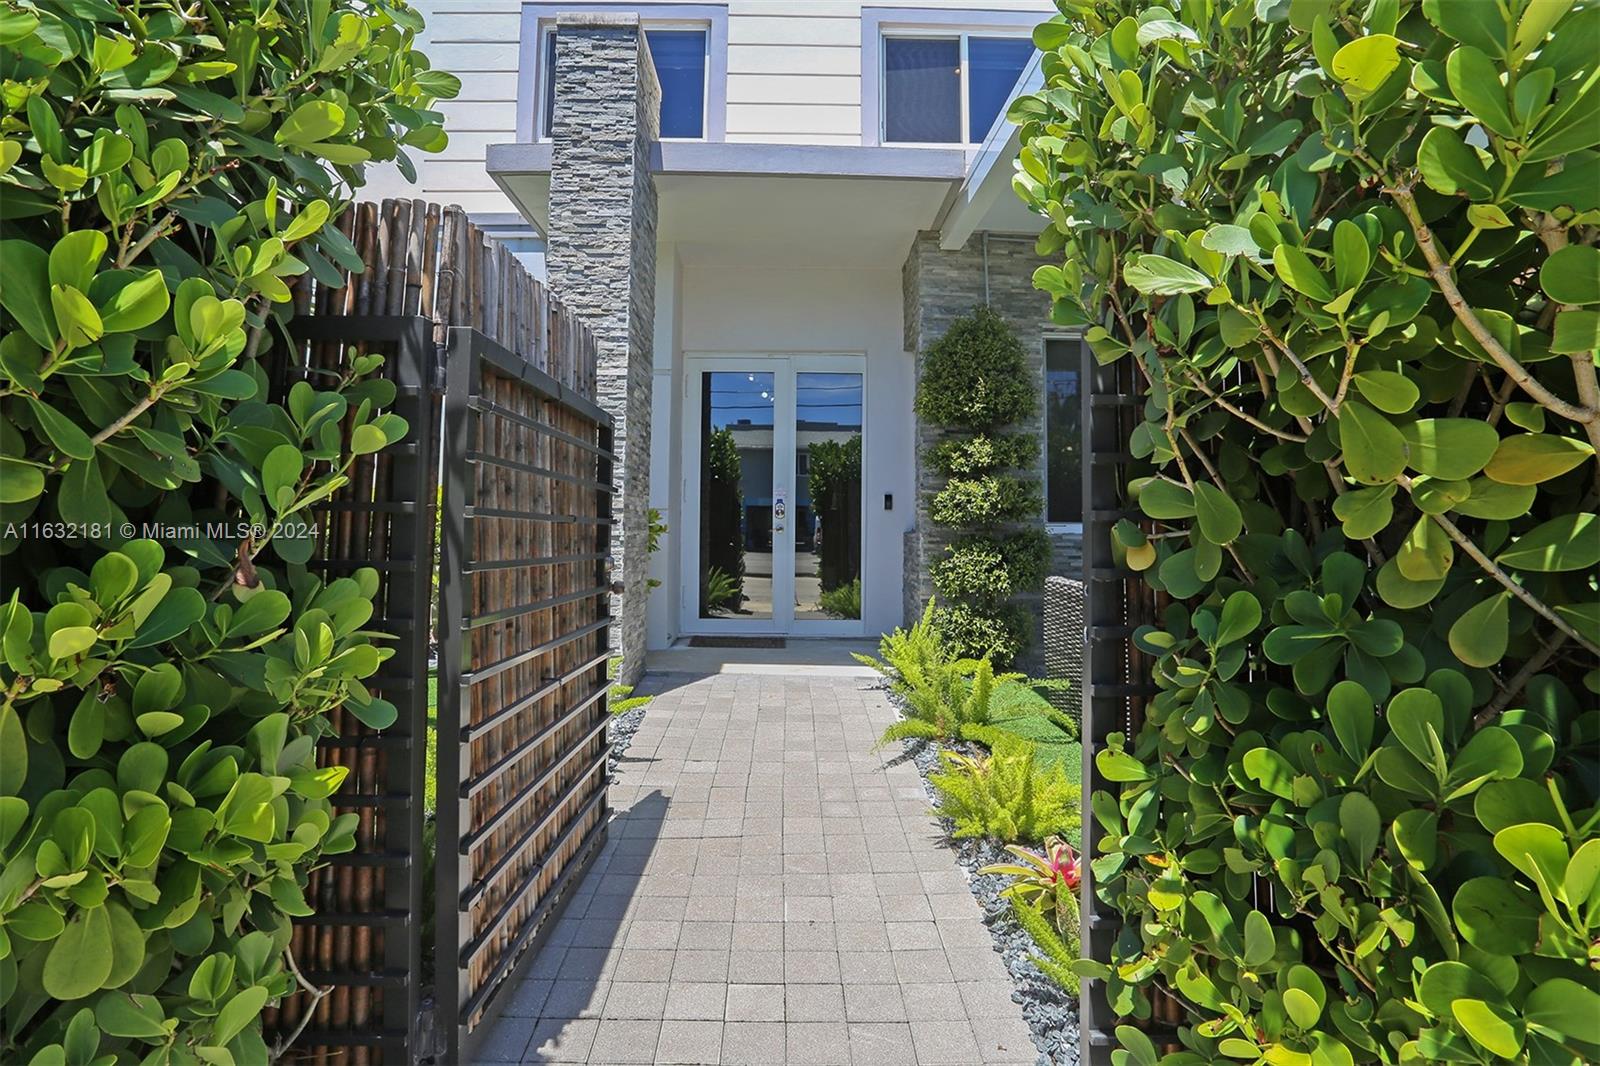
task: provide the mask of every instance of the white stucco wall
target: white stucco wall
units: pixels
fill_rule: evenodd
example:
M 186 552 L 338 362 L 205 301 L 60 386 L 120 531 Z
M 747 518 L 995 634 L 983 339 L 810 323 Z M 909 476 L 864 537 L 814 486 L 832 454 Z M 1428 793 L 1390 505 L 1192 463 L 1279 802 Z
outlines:
M 653 562 L 652 574 L 664 583 L 651 594 L 649 647 L 664 647 L 678 634 L 679 532 L 689 529 L 677 507 L 684 494 L 684 430 L 681 417 L 684 356 L 759 354 L 853 354 L 866 356 L 864 467 L 863 625 L 868 636 L 890 629 L 901 622 L 903 535 L 913 519 L 914 465 L 912 461 L 912 358 L 903 349 L 901 278 L 897 270 L 798 270 L 745 265 L 708 266 L 680 263 L 675 248 L 658 248 L 655 409 L 652 443 L 652 504 L 662 511 L 672 529 Z M 884 511 L 883 495 L 894 495 L 894 510 Z

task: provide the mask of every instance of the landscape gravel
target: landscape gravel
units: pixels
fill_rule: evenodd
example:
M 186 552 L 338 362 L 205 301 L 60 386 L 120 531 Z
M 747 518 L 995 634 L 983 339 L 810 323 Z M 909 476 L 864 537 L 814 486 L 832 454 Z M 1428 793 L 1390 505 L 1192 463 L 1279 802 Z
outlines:
M 1029 934 L 1015 921 L 1009 900 L 1000 894 L 1012 880 L 1004 875 L 978 873 L 983 866 L 1013 858 L 1001 845 L 991 840 L 954 839 L 949 835 L 954 823 L 940 816 L 948 844 L 968 877 L 969 887 L 983 910 L 984 920 L 1015 986 L 1012 996 L 1028 1022 L 1035 1047 L 1040 1053 L 1035 1066 L 1079 1066 L 1079 1022 L 1076 1000 L 1039 971 L 1028 957 L 1037 951 Z M 930 802 L 937 805 L 938 795 L 928 776 L 942 769 L 938 744 L 922 740 L 904 741 L 905 758 L 910 758 L 918 770 Z M 966 745 L 953 745 L 952 750 L 968 750 Z
M 631 743 L 633 737 L 642 723 L 649 704 L 645 704 L 636 707 L 622 714 L 613 716 L 609 729 L 610 748 L 607 766 L 608 780 L 615 780 L 619 763 Z

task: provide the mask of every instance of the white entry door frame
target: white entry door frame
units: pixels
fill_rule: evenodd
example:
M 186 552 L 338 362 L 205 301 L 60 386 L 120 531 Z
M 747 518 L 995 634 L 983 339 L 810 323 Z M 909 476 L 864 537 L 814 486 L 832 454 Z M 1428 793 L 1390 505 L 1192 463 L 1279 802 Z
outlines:
M 682 488 L 680 515 L 680 632 L 689 635 L 858 636 L 864 633 L 862 619 L 796 618 L 796 531 L 798 512 L 796 383 L 798 375 L 812 373 L 852 373 L 860 376 L 865 415 L 866 358 L 859 354 L 772 353 L 746 354 L 686 354 L 683 365 Z M 773 497 L 771 601 L 770 617 L 700 617 L 701 547 L 703 376 L 711 372 L 773 376 L 772 480 Z M 867 455 L 868 433 L 863 416 L 862 453 Z

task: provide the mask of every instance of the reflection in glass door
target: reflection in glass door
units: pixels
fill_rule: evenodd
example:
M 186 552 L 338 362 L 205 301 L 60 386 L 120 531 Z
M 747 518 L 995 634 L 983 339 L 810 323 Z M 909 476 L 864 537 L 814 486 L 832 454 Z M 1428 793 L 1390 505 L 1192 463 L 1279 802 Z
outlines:
M 862 526 L 862 375 L 858 373 L 799 372 L 795 376 L 794 618 L 798 620 L 860 619 Z
M 774 483 L 776 376 L 773 372 L 709 371 L 700 374 L 700 439 L 698 617 L 705 619 L 774 619 Z

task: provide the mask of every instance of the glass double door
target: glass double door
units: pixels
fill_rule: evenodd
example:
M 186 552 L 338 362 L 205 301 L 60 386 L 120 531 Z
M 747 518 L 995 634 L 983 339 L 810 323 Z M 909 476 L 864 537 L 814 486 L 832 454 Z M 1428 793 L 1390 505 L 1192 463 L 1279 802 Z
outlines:
M 860 633 L 863 494 L 864 364 L 860 356 L 756 356 L 687 359 L 686 439 L 682 611 L 683 630 L 690 633 L 851 635 Z

